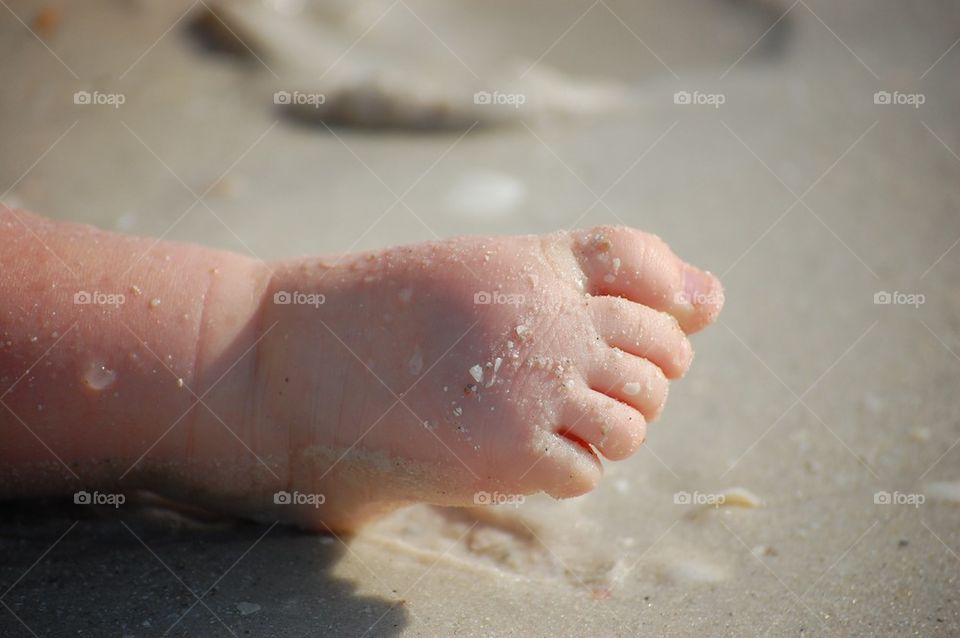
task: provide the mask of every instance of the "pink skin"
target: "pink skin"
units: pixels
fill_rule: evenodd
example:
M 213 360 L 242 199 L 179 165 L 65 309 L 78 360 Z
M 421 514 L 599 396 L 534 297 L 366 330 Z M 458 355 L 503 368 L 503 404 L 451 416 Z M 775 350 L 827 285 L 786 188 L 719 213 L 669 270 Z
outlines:
M 450 505 L 473 505 L 477 492 L 530 493 L 541 491 L 562 498 L 590 492 L 603 475 L 598 453 L 610 460 L 627 459 L 643 443 L 647 424 L 662 412 L 669 381 L 685 374 L 694 355 L 686 335 L 711 324 L 720 310 L 723 294 L 716 278 L 680 261 L 658 237 L 623 227 L 506 238 L 463 238 L 325 260 L 312 258 L 263 264 L 242 256 L 193 246 L 119 236 L 76 225 L 52 223 L 23 211 L 0 210 L 0 377 L 6 390 L 0 408 L 0 497 L 142 488 L 241 516 L 286 521 L 313 529 L 348 530 L 404 504 L 420 501 Z M 123 292 L 122 305 L 74 304 L 77 291 Z M 279 490 L 322 496 L 323 503 L 274 504 Z

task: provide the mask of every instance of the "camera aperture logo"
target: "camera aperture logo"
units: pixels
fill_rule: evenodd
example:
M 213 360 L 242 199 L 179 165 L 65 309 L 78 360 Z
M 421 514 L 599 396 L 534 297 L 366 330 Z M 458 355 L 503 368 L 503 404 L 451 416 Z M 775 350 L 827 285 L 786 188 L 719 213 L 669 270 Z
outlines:
M 302 493 L 298 491 L 289 492 L 285 491 L 279 491 L 274 494 L 273 500 L 276 505 L 305 505 L 317 508 L 325 503 L 325 494 L 319 494 Z
M 325 104 L 326 98 L 324 93 L 310 93 L 298 91 L 289 91 L 281 90 L 275 92 L 273 96 L 273 102 L 277 105 L 286 105 L 309 106 L 317 108 Z
M 73 103 L 79 105 L 100 105 L 111 106 L 118 108 L 125 103 L 126 99 L 125 95 L 121 93 L 104 93 L 97 91 L 90 92 L 82 90 L 73 93 Z
M 308 293 L 297 291 L 278 291 L 274 293 L 273 300 L 274 304 L 279 305 L 308 305 L 317 308 L 325 303 L 325 295 L 321 293 Z
M 896 291 L 892 292 L 884 291 L 879 291 L 874 294 L 874 305 L 909 305 L 917 308 L 925 303 L 925 295 L 921 293 L 907 293 Z
M 75 293 L 73 299 L 73 303 L 77 305 L 90 305 L 119 306 L 125 304 L 125 295 L 122 293 L 110 293 L 98 291 L 84 291 L 82 290 Z
M 488 92 L 490 91 L 479 91 L 474 94 L 473 99 L 475 105 L 503 105 L 512 106 L 518 110 L 526 101 L 526 94 L 518 93 L 505 93 L 498 91 Z
M 879 505 L 907 505 L 917 508 L 925 502 L 925 495 L 920 493 L 902 493 L 898 491 L 891 492 L 883 491 L 879 491 L 874 494 L 874 504 Z
M 488 505 L 511 505 L 517 508 L 526 501 L 524 495 L 502 493 L 497 491 L 491 492 L 483 491 L 479 491 L 474 494 L 474 503 L 481 506 Z
M 125 495 L 121 493 L 102 493 L 97 491 L 89 492 L 82 490 L 74 493 L 74 503 L 78 505 L 106 505 L 118 508 L 124 504 L 126 499 Z
M 679 491 L 673 495 L 673 502 L 677 505 L 697 505 L 719 507 L 725 503 L 726 497 L 724 494 L 707 493 L 702 493 L 698 491 L 691 492 L 683 491 Z
M 711 106 L 717 109 L 726 102 L 726 96 L 722 93 L 706 93 L 699 91 L 679 91 L 673 94 L 673 104 L 680 105 Z
M 474 303 L 477 305 L 510 305 L 519 306 L 524 304 L 525 300 L 524 295 L 517 293 L 504 293 L 500 291 L 479 291 L 474 294 Z
M 926 102 L 926 96 L 922 93 L 903 93 L 899 91 L 877 91 L 874 95 L 873 102 L 877 105 L 898 105 L 911 106 L 918 109 Z

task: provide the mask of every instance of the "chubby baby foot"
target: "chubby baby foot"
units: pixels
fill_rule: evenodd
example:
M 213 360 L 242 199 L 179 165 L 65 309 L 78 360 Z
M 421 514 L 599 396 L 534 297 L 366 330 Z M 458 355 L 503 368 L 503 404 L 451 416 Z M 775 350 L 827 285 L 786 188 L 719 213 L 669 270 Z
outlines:
M 239 387 L 251 400 L 250 436 L 282 461 L 275 470 L 284 493 L 321 494 L 323 502 L 265 504 L 266 496 L 237 495 L 245 507 L 312 527 L 347 528 L 404 503 L 419 501 L 452 505 L 473 504 L 477 492 L 528 493 L 543 491 L 556 497 L 576 496 L 594 489 L 603 472 L 598 454 L 612 461 L 628 458 L 644 441 L 647 425 L 662 413 L 670 380 L 684 375 L 694 355 L 687 336 L 714 321 L 723 302 L 717 278 L 679 260 L 659 238 L 627 227 L 599 227 L 591 230 L 506 238 L 462 238 L 334 259 L 309 259 L 277 263 L 257 324 L 270 331 L 259 341 L 252 387 Z M 230 466 L 253 463 L 248 452 L 226 438 L 206 444 L 233 458 Z M 262 476 L 264 487 L 277 483 Z

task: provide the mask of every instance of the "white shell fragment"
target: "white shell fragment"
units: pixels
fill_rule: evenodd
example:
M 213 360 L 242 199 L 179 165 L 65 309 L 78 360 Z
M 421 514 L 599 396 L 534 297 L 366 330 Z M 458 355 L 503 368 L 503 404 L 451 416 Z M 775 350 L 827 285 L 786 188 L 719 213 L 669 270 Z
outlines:
M 718 499 L 717 507 L 731 507 L 758 508 L 763 506 L 763 501 L 756 495 L 747 489 L 739 487 L 735 487 L 719 492 L 723 499 Z
M 473 366 L 469 369 L 469 373 L 474 380 L 478 383 L 482 383 L 483 379 L 483 368 L 478 364 Z

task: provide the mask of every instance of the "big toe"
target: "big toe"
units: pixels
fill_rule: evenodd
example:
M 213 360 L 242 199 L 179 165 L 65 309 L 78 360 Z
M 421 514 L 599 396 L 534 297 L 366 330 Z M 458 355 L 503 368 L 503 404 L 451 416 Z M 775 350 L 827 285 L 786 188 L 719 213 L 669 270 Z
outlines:
M 588 290 L 591 294 L 622 297 L 668 313 L 675 317 L 686 334 L 697 332 L 715 321 L 723 305 L 723 289 L 718 279 L 713 275 L 681 260 L 659 237 L 624 226 L 607 226 L 574 233 L 574 251 L 588 280 Z

